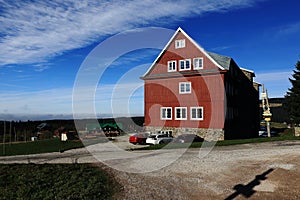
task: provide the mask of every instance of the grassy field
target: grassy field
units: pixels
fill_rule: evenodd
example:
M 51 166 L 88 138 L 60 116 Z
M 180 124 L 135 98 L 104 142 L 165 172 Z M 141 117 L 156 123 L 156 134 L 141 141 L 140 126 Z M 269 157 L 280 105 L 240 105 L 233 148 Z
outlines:
M 94 139 L 84 140 L 84 145 L 81 140 L 69 140 L 65 142 L 59 141 L 61 140 L 57 138 L 53 138 L 53 139 L 24 142 L 8 144 L 10 143 L 2 144 L 0 144 L 0 156 L 24 155 L 43 153 L 58 152 L 63 152 L 71 149 L 82 148 L 82 147 L 94 144 L 99 143 L 107 142 L 109 140 L 106 138 L 100 138 Z
M 107 138 L 99 138 L 97 139 L 93 139 L 85 140 L 84 145 L 80 140 L 76 140 L 64 142 L 62 142 L 58 139 L 42 140 L 32 142 L 22 143 L 4 144 L 6 145 L 0 144 L 0 156 L 23 155 L 42 153 L 55 152 L 61 152 L 66 151 L 70 149 L 80 148 L 88 145 L 95 144 L 101 142 L 108 142 Z M 287 129 L 286 125 L 276 124 L 272 124 L 272 129 L 280 133 L 280 137 L 264 138 L 257 138 L 245 139 L 231 140 L 219 141 L 214 145 L 219 146 L 233 145 L 251 143 L 257 143 L 274 141 L 287 140 L 299 140 L 299 137 L 294 137 L 293 129 Z M 166 146 L 166 144 L 158 145 L 154 145 L 147 147 L 141 148 L 138 150 L 151 150 L 160 149 L 164 147 L 169 149 L 176 148 L 198 148 L 202 146 L 202 143 L 192 143 L 191 145 L 187 144 L 177 144 L 173 143 Z
M 64 151 L 70 149 L 78 148 L 83 147 L 83 145 L 81 141 L 68 141 L 63 143 L 58 139 L 51 139 L 49 140 L 42 140 L 38 141 L 17 143 L 7 144 L 1 144 L 0 147 L 0 156 L 20 155 L 35 154 L 40 153 L 55 152 Z
M 1 192 L 0 199 L 76 199 L 112 199 L 113 195 L 118 192 L 120 187 L 109 174 L 97 167 L 87 164 L 46 164 L 42 165 L 28 164 L 16 164 L 12 165 L 0 165 L 0 190 Z

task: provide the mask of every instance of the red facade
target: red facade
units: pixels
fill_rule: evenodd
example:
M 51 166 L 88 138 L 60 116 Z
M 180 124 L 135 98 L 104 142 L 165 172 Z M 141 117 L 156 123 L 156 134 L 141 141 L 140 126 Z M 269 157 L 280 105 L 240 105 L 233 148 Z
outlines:
M 222 129 L 224 125 L 224 75 L 222 70 L 200 49 L 180 31 L 179 31 L 169 44 L 165 51 L 158 59 L 149 72 L 144 78 L 145 82 L 145 126 L 156 126 L 202 128 L 218 128 Z M 203 107 L 203 120 L 190 120 L 190 107 Z M 183 120 L 175 120 L 175 107 L 187 107 L 187 119 Z M 160 107 L 172 107 L 173 117 L 169 120 L 162 120 Z M 179 83 L 183 82 L 190 82 L 192 89 L 190 94 L 179 94 Z M 191 59 L 191 70 L 179 70 L 179 61 L 184 59 Z M 198 70 L 193 70 L 193 58 L 203 58 L 203 68 L 200 73 Z M 168 67 L 167 65 L 169 60 L 173 60 L 177 61 L 177 68 L 176 72 L 168 72 Z M 180 39 L 185 39 L 185 47 L 183 48 L 175 49 L 175 41 Z
M 243 73 L 230 58 L 207 52 L 188 36 L 180 27 L 175 33 L 161 53 L 146 73 L 142 78 L 144 80 L 145 122 L 146 127 L 188 128 L 217 129 L 226 130 L 234 130 L 234 123 L 226 111 L 230 104 L 230 110 L 236 110 L 233 103 L 238 101 L 239 95 L 232 97 L 231 102 L 227 103 L 227 96 L 231 94 L 232 87 L 235 87 L 235 91 L 243 91 L 244 89 L 239 86 L 244 85 L 252 92 L 252 85 L 254 84 L 242 75 L 238 78 L 234 78 L 235 74 Z M 171 109 L 171 115 L 165 119 L 165 109 Z M 202 61 L 200 67 L 196 69 L 195 58 Z M 201 118 L 197 115 L 195 109 L 202 108 Z M 257 91 L 253 89 L 252 99 L 256 99 Z M 184 40 L 182 45 L 176 48 L 176 44 L 178 44 Z M 249 99 L 247 91 L 243 97 Z M 256 113 L 253 113 L 253 119 L 256 120 Z M 170 62 L 175 63 L 176 67 L 173 66 Z M 236 113 L 243 113 L 243 109 L 242 111 Z M 226 123 L 231 125 L 227 127 Z

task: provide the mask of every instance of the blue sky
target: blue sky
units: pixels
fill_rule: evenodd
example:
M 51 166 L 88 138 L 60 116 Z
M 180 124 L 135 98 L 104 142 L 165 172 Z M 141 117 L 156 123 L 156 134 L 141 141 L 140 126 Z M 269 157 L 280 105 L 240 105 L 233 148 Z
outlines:
M 288 80 L 300 55 L 300 2 L 293 0 L 248 0 L 182 1 L 161 1 L 151 0 L 141 1 L 137 0 L 129 1 L 74 2 L 70 0 L 36 1 L 29 0 L 21 1 L 12 1 L 0 0 L 0 118 L 9 120 L 25 119 L 68 118 L 72 117 L 73 111 L 72 103 L 74 86 L 83 68 L 84 61 L 91 59 L 90 52 L 111 38 L 115 38 L 127 31 L 125 35 L 139 28 L 158 27 L 175 31 L 179 26 L 205 49 L 209 51 L 232 57 L 241 67 L 253 70 L 256 74 L 256 81 L 265 84 L 270 97 L 283 97 L 290 85 Z M 112 111 L 118 115 L 143 115 L 143 97 L 142 82 L 139 78 L 148 68 L 170 37 L 170 31 L 154 36 L 160 40 L 154 48 L 145 48 L 129 52 L 114 59 L 99 78 L 99 83 L 90 90 L 86 88 L 87 96 L 93 94 L 94 98 L 84 99 L 87 104 L 93 105 L 98 116 L 111 116 Z M 89 116 L 91 111 L 86 110 L 83 103 L 79 113 L 83 116 Z M 111 52 L 120 45 L 132 45 L 127 42 L 116 43 L 112 48 Z

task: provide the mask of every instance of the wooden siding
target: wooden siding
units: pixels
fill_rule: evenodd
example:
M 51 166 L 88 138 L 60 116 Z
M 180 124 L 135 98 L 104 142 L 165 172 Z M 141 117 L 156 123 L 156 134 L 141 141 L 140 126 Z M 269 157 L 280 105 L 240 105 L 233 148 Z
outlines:
M 184 77 L 166 79 L 146 80 L 145 83 L 145 126 L 160 126 L 179 127 L 202 128 L 224 128 L 224 84 L 223 82 L 224 78 L 223 74 L 215 74 L 217 75 Z M 204 119 L 199 121 L 197 120 L 190 120 L 190 107 L 198 107 L 196 106 L 203 107 L 204 112 L 203 113 Z M 172 120 L 160 120 L 160 107 L 172 107 Z M 187 107 L 187 120 L 175 120 L 175 107 Z M 191 94 L 179 94 L 179 82 L 191 82 L 192 90 Z
M 224 56 L 217 56 L 215 61 L 200 47 L 193 43 L 185 33 L 179 28 L 172 40 L 155 61 L 155 62 L 142 78 L 145 82 L 144 88 L 145 108 L 144 106 L 145 120 L 145 126 L 152 127 L 194 128 L 205 129 L 209 128 L 223 130 L 225 139 L 230 139 L 256 137 L 258 133 L 259 123 L 259 118 L 258 101 L 259 95 L 258 86 L 253 88 L 253 81 L 254 73 L 248 70 L 241 70 L 233 60 L 227 57 L 226 63 L 223 67 L 216 63 L 219 57 L 224 59 Z M 190 115 L 190 107 L 203 107 L 203 120 L 191 120 Z M 187 120 L 176 120 L 175 115 L 175 107 L 187 107 Z M 179 82 L 191 82 L 192 92 L 189 94 L 179 94 Z M 172 120 L 161 120 L 161 107 L 172 107 Z M 179 71 L 179 60 L 191 59 L 191 70 Z M 203 69 L 199 70 L 193 70 L 193 58 L 203 58 Z M 176 72 L 168 72 L 168 61 L 176 61 Z M 176 49 L 175 46 L 175 40 L 185 39 L 185 47 Z
M 167 49 L 158 60 L 149 75 L 158 74 L 171 73 L 168 70 L 167 65 L 168 61 L 172 60 L 176 60 L 178 61 L 182 59 L 191 59 L 191 63 L 193 64 L 193 58 L 203 57 L 203 62 L 204 70 L 210 70 L 214 69 L 215 70 L 219 68 L 207 57 L 205 55 L 202 51 L 198 48 L 180 32 L 178 32 L 178 33 L 174 39 L 169 45 Z M 185 39 L 185 48 L 183 48 L 175 49 L 175 40 L 179 40 L 177 39 Z M 179 71 L 179 64 L 177 61 L 177 71 Z

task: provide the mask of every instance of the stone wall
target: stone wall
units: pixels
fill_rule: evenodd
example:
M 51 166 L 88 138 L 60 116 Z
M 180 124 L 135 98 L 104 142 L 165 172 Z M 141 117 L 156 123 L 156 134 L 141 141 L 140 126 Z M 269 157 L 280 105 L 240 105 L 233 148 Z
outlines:
M 207 141 L 213 141 L 224 140 L 224 130 L 222 129 L 214 129 L 196 128 L 187 128 L 181 127 L 177 128 L 173 127 L 158 127 L 149 126 L 145 127 L 145 129 L 147 132 L 156 133 L 159 131 L 166 130 L 172 130 L 173 132 L 173 136 L 176 137 L 183 134 L 193 134 L 197 135 L 202 138 L 203 138 Z

